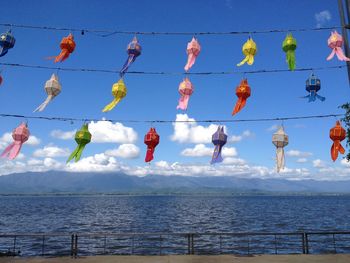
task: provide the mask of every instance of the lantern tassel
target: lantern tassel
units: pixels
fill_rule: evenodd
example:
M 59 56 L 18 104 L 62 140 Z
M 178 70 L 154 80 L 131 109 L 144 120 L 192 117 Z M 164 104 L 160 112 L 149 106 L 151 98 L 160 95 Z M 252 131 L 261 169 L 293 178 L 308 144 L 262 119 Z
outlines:
M 52 95 L 48 95 L 48 96 L 44 102 L 32 112 L 35 112 L 39 111 L 40 112 L 44 110 L 49 103 L 53 98 L 53 96 Z
M 190 96 L 188 95 L 182 95 L 179 100 L 177 107 L 177 109 L 185 110 L 187 109 Z
M 254 56 L 252 55 L 248 55 L 238 64 L 237 65 L 237 66 L 241 66 L 246 63 L 249 65 L 252 65 L 254 62 Z
M 122 78 L 124 75 L 128 70 L 128 69 L 132 63 L 136 60 L 136 56 L 132 54 L 131 53 L 128 57 L 128 58 L 124 64 L 121 70 L 120 71 L 120 77 Z
M 331 60 L 334 56 L 335 54 L 339 60 L 342 61 L 350 61 L 350 59 L 347 57 L 345 55 L 341 47 L 335 47 L 327 58 L 327 60 Z
M 155 148 L 148 147 L 147 150 L 145 160 L 145 162 L 148 162 L 152 161 L 154 157 L 153 156 L 153 155 Z
M 85 147 L 85 144 L 79 144 L 69 157 L 67 161 L 67 163 L 71 161 L 74 157 L 75 158 L 75 162 L 78 162 L 80 159 L 83 151 Z
M 345 150 L 341 144 L 339 140 L 335 140 L 331 148 L 331 156 L 333 161 L 335 161 L 338 157 L 338 152 L 341 152 L 339 153 L 344 154 L 345 152 Z
M 9 50 L 3 47 L 0 47 L 0 57 L 5 55 L 8 51 Z
M 238 100 L 232 113 L 232 115 L 234 115 L 240 111 L 246 104 L 246 99 L 242 98 L 238 98 Z
M 193 54 L 188 54 L 188 58 L 187 63 L 184 68 L 185 71 L 187 72 L 194 64 L 196 60 L 196 56 Z
M 286 59 L 288 64 L 289 70 L 294 71 L 296 67 L 296 61 L 295 54 L 294 50 L 288 50 L 286 56 L 287 54 L 287 58 Z
M 105 112 L 107 112 L 113 109 L 121 100 L 121 98 L 115 98 L 110 104 L 106 105 L 102 111 Z
M 283 147 L 277 147 L 276 152 L 276 160 L 277 172 L 280 172 L 281 169 L 284 169 L 285 164 L 284 151 Z
M 19 153 L 22 146 L 22 143 L 15 141 L 15 142 L 11 144 L 5 149 L 1 155 L 2 158 L 7 158 L 11 160 L 15 159 Z
M 212 156 L 211 164 L 221 162 L 223 161 L 223 159 L 221 155 L 222 147 L 221 145 L 216 145 Z

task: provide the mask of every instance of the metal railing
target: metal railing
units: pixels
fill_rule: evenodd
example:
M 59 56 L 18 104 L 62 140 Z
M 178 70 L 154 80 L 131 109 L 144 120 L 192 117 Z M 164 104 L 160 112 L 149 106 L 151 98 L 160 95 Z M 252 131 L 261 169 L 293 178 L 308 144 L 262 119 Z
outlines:
M 69 256 L 73 257 L 93 255 L 158 255 L 181 254 L 206 254 L 210 255 L 225 254 L 236 254 L 240 255 L 261 254 L 318 254 L 341 253 L 350 253 L 350 231 L 336 232 L 301 232 L 269 233 L 263 232 L 241 233 L 77 233 L 57 234 L 53 233 L 47 234 L 0 234 L 0 256 Z

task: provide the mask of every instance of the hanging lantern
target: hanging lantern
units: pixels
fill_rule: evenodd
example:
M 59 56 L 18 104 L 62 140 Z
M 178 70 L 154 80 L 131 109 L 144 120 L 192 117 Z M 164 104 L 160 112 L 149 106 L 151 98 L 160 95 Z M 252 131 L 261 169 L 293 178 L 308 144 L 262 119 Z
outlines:
M 149 131 L 145 136 L 144 138 L 144 142 L 147 146 L 147 151 L 145 159 L 145 162 L 149 162 L 153 160 L 153 154 L 155 150 L 155 148 L 159 143 L 160 136 L 158 135 L 155 128 L 151 127 Z
M 61 91 L 61 85 L 59 82 L 58 77 L 56 74 L 52 74 L 51 78 L 45 83 L 45 90 L 48 96 L 44 102 L 37 108 L 33 111 L 35 112 L 39 111 L 39 112 L 43 111 L 50 101 L 54 99 Z
M 247 79 L 243 79 L 240 84 L 236 89 L 236 95 L 238 98 L 234 109 L 232 113 L 232 115 L 234 115 L 240 111 L 246 104 L 246 101 L 249 96 L 250 98 L 251 92 L 251 90 L 249 85 L 247 81 Z
M 288 65 L 289 69 L 289 70 L 293 71 L 294 70 L 296 66 L 295 51 L 297 47 L 297 43 L 295 38 L 293 38 L 292 34 L 288 34 L 284 40 L 282 46 L 283 51 L 286 52 L 286 61 Z
M 322 101 L 326 100 L 325 99 L 325 97 L 319 95 L 316 93 L 320 90 L 321 86 L 321 81 L 312 73 L 310 77 L 306 80 L 306 91 L 310 92 L 308 93 L 310 94 L 304 97 L 310 99 L 307 101 L 312 102 L 316 100 L 316 98 Z
M 74 157 L 75 158 L 75 162 L 78 162 L 80 159 L 83 151 L 85 147 L 88 143 L 90 143 L 92 135 L 91 134 L 88 129 L 88 124 L 84 124 L 79 131 L 76 132 L 75 137 L 75 141 L 76 141 L 78 145 L 76 148 L 69 157 L 67 161 L 67 163 L 71 161 Z
M 60 62 L 62 62 L 68 58 L 71 53 L 75 50 L 76 45 L 73 35 L 70 33 L 68 36 L 63 38 L 60 44 L 61 53 L 57 56 L 51 57 L 54 58 L 55 58 L 55 63 Z
M 350 59 L 344 55 L 344 53 L 342 49 L 343 42 L 343 38 L 336 30 L 332 32 L 331 31 L 331 35 L 328 39 L 328 47 L 332 49 L 332 50 L 331 54 L 327 57 L 327 60 L 331 60 L 335 54 L 339 60 L 342 61 L 350 61 Z
M 136 36 L 135 36 L 132 41 L 128 44 L 127 51 L 128 57 L 121 70 L 120 71 L 120 77 L 122 78 L 127 71 L 130 66 L 136 59 L 139 55 L 141 55 L 142 48 L 137 39 Z
M 184 68 L 184 69 L 186 72 L 190 70 L 190 69 L 194 64 L 196 60 L 196 59 L 200 53 L 201 49 L 201 47 L 198 41 L 194 36 L 191 41 L 187 44 L 187 53 L 188 57 L 187 62 Z
M 3 55 L 7 54 L 8 50 L 14 47 L 15 43 L 15 39 L 13 35 L 11 34 L 11 30 L 5 33 L 2 33 L 0 36 L 0 57 L 5 56 Z
M 212 157 L 211 164 L 221 162 L 223 161 L 223 159 L 221 155 L 222 149 L 222 147 L 226 144 L 227 140 L 227 136 L 224 132 L 224 128 L 223 126 L 221 127 L 219 126 L 217 130 L 212 136 L 212 142 L 214 145 L 215 146 L 214 151 Z
M 18 155 L 20 151 L 23 144 L 29 139 L 30 133 L 26 123 L 21 123 L 18 127 L 13 130 L 12 135 L 14 142 L 7 147 L 3 152 L 1 155 L 2 158 L 7 158 L 11 160 L 15 159 Z
M 185 78 L 180 84 L 178 90 L 181 96 L 178 103 L 177 109 L 186 110 L 187 110 L 189 100 L 194 90 L 193 86 L 189 79 L 187 78 Z
M 102 111 L 105 112 L 112 110 L 126 95 L 127 93 L 127 89 L 123 80 L 124 79 L 120 79 L 118 82 L 113 84 L 112 89 L 112 95 L 114 96 L 114 100 L 103 109 Z
M 244 44 L 242 48 L 242 51 L 245 56 L 247 56 L 236 66 L 241 66 L 246 63 L 251 66 L 254 62 L 254 57 L 257 51 L 257 46 L 256 44 L 250 36 L 247 41 Z
M 333 142 L 331 149 L 331 157 L 333 161 L 337 161 L 336 160 L 338 157 L 338 152 L 340 152 L 342 154 L 346 153 L 345 152 L 345 150 L 341 144 L 341 140 L 342 142 L 346 137 L 346 132 L 344 128 L 341 125 L 340 121 L 337 121 L 335 126 L 334 127 L 330 129 L 330 138 Z
M 288 136 L 284 131 L 283 127 L 281 126 L 276 133 L 274 133 L 272 138 L 272 142 L 276 147 L 276 156 L 277 172 L 280 172 L 281 169 L 284 169 L 285 162 L 284 151 L 284 147 L 288 145 L 289 141 Z

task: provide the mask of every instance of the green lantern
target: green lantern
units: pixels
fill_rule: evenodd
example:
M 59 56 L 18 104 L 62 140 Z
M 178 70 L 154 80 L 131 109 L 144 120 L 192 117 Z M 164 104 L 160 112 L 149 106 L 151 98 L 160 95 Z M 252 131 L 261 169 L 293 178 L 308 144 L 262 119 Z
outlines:
M 289 69 L 289 70 L 293 71 L 294 70 L 296 66 L 295 51 L 297 47 L 297 43 L 295 38 L 293 38 L 292 34 L 288 34 L 284 40 L 282 46 L 284 52 L 286 52 L 286 61 L 288 65 Z
M 88 129 L 88 124 L 84 124 L 80 130 L 76 132 L 75 137 L 75 141 L 76 141 L 78 145 L 76 148 L 69 157 L 67 161 L 67 163 L 71 161 L 74 157 L 75 158 L 75 162 L 77 162 L 80 160 L 82 152 L 87 144 L 90 143 L 92 135 L 91 134 Z

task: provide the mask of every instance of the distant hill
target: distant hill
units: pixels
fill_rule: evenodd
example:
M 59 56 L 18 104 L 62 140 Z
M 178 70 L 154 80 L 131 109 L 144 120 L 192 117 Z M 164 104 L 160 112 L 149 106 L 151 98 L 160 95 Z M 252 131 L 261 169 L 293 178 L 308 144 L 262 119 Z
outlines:
M 339 193 L 343 194 L 350 193 L 350 181 L 317 181 L 313 180 L 291 181 L 283 179 L 266 179 L 238 178 L 230 176 L 212 177 L 205 176 L 201 177 L 170 176 L 154 175 L 150 175 L 143 177 L 131 176 L 123 174 L 111 173 L 79 173 L 53 172 L 37 173 L 33 172 L 0 176 L 0 194 L 58 194 L 62 193 L 83 194 L 101 193 L 122 194 L 172 194 L 181 193 L 185 194 L 200 193 L 221 193 L 225 194 L 274 193 Z

